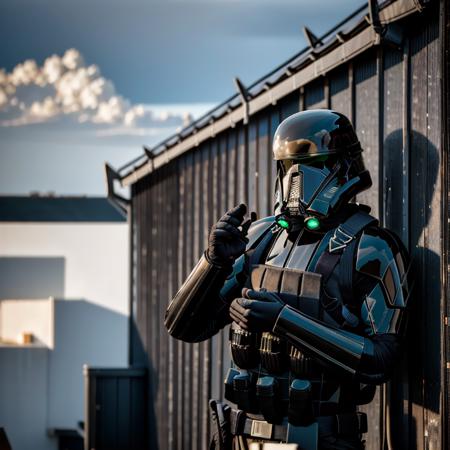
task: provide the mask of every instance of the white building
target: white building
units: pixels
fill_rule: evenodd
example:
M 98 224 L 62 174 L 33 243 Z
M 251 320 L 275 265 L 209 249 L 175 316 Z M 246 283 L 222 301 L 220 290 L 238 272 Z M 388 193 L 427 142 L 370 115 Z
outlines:
M 4 427 L 14 450 L 45 450 L 57 448 L 57 439 L 51 436 L 51 429 L 75 430 L 84 417 L 83 392 L 83 365 L 107 367 L 126 367 L 128 363 L 128 226 L 126 221 L 105 198 L 0 197 L 0 427 Z

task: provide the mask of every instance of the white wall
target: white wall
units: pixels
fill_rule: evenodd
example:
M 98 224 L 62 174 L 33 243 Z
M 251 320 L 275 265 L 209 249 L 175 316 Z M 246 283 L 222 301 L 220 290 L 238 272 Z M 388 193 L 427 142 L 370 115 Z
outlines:
M 0 426 L 4 427 L 13 450 L 57 450 L 56 441 L 49 438 L 47 434 L 47 416 L 45 412 L 48 396 L 48 361 L 50 350 L 44 347 L 23 346 L 19 347 L 0 347 Z
M 124 223 L 113 223 L 109 224 L 97 223 L 93 224 L 77 223 L 60 224 L 34 223 L 27 224 L 21 223 L 0 223 L 0 257 L 5 256 L 40 257 L 44 256 L 53 257 L 65 257 L 65 263 L 64 298 L 82 298 L 120 313 L 128 315 L 128 226 Z M 22 283 L 27 281 L 18 279 Z
M 0 228 L 0 258 L 14 268 L 8 271 L 19 286 L 28 281 L 20 274 L 21 259 L 39 258 L 38 262 L 48 257 L 63 260 L 64 271 L 56 270 L 55 276 L 60 277 L 63 272 L 63 299 L 56 299 L 54 305 L 54 344 L 47 349 L 30 346 L 22 347 L 0 347 L 0 390 L 4 395 L 0 395 L 0 423 L 4 424 L 14 450 L 41 450 L 53 448 L 54 444 L 46 435 L 47 428 L 76 428 L 77 422 L 83 419 L 83 364 L 105 367 L 126 367 L 128 360 L 128 227 L 125 223 L 97 224 L 47 224 L 1 223 Z M 49 356 L 41 357 L 38 364 L 28 365 L 30 352 L 40 353 L 45 350 Z M 51 280 L 51 272 L 47 271 L 49 295 L 54 287 L 62 284 Z M 36 422 L 30 427 L 31 416 L 36 417 Z M 9 296 L 15 281 L 9 284 L 8 291 Z M 39 285 L 40 294 L 46 285 Z M 44 391 L 41 385 L 45 380 L 46 385 Z M 35 377 L 40 384 L 36 386 Z

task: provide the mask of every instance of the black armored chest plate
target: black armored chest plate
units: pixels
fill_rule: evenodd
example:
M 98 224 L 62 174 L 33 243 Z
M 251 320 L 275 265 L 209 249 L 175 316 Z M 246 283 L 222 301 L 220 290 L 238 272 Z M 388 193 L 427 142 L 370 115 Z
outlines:
M 264 402 L 257 399 L 275 396 L 279 405 L 274 409 L 286 415 L 288 409 L 290 386 L 294 380 L 302 379 L 311 381 L 314 393 L 320 390 L 318 386 L 323 380 L 320 369 L 313 359 L 303 354 L 301 350 L 294 347 L 285 340 L 269 332 L 259 333 L 245 331 L 233 323 L 230 329 L 230 340 L 232 357 L 236 368 L 232 369 L 226 381 L 226 396 L 245 410 L 256 413 L 264 412 Z M 323 320 L 320 304 L 321 284 L 321 275 L 312 271 L 319 254 L 325 246 L 328 239 L 322 235 L 299 235 L 293 240 L 285 231 L 279 230 L 263 260 L 250 267 L 250 284 L 252 289 L 276 292 L 283 302 L 318 320 Z M 327 391 L 322 386 L 322 394 Z M 332 392 L 336 389 L 333 382 Z M 273 410 L 272 406 L 267 411 Z

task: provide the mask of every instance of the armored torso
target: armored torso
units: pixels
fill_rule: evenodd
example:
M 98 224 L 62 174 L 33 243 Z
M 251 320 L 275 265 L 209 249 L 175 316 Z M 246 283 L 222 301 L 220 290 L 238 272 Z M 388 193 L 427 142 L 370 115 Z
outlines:
M 266 421 L 278 424 L 289 414 L 289 422 L 302 421 L 306 414 L 316 416 L 355 411 L 360 385 L 336 380 L 336 376 L 330 376 L 320 363 L 283 339 L 268 332 L 261 333 L 247 332 L 234 323 L 230 326 L 230 343 L 234 366 L 228 373 L 225 383 L 225 393 L 227 400 L 237 404 L 238 408 L 247 412 L 263 416 Z M 285 303 L 303 312 L 313 318 L 335 326 L 340 326 L 327 312 L 320 303 L 321 283 L 321 275 L 314 271 L 319 258 L 332 236 L 332 232 L 324 234 L 312 233 L 304 229 L 293 235 L 281 229 L 269 232 L 273 235 L 258 245 L 267 247 L 255 251 L 261 259 L 258 264 L 251 264 L 249 282 L 252 289 L 276 292 Z M 333 292 L 334 296 L 339 296 L 339 292 Z
M 313 233 L 304 228 L 294 234 L 274 226 L 247 256 L 248 277 L 247 286 L 253 289 L 275 292 L 284 303 L 317 321 L 331 327 L 369 337 L 377 333 L 401 333 L 401 312 L 409 295 L 407 278 L 401 256 L 401 246 L 387 231 L 372 226 L 375 220 L 363 212 L 363 221 L 350 219 L 347 224 L 361 223 L 352 239 L 341 225 L 324 233 Z M 301 425 L 314 417 L 353 412 L 358 404 L 368 403 L 372 400 L 375 390 L 373 385 L 362 384 L 346 374 L 342 376 L 336 366 L 332 369 L 308 352 L 308 344 L 296 346 L 283 337 L 277 336 L 270 332 L 258 333 L 245 331 L 233 322 L 230 328 L 230 343 L 234 366 L 228 373 L 225 382 L 226 398 L 248 413 L 253 414 L 271 423 L 281 423 L 287 416 L 290 423 Z M 351 288 L 350 299 L 343 282 L 347 276 Z

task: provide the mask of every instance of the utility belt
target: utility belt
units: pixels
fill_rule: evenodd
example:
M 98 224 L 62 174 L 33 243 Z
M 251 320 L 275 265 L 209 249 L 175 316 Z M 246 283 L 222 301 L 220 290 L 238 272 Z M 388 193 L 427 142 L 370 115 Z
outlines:
M 290 423 L 300 425 L 312 420 L 312 418 L 321 415 L 332 415 L 342 412 L 342 406 L 334 401 L 323 401 L 319 399 L 321 393 L 328 398 L 337 388 L 336 383 L 327 381 L 322 378 L 310 380 L 287 377 L 278 377 L 234 368 L 230 368 L 225 378 L 225 398 L 232 403 L 236 404 L 239 408 L 249 413 L 262 415 L 264 419 L 272 423 L 281 423 L 286 416 Z
M 213 438 L 211 448 L 217 450 L 226 450 L 231 449 L 232 436 L 243 436 L 260 440 L 274 441 L 300 444 L 303 450 L 317 450 L 319 442 L 319 436 L 332 434 L 336 436 L 357 436 L 367 432 L 367 417 L 365 413 L 358 412 L 350 413 L 343 413 L 327 416 L 314 417 L 311 422 L 300 425 L 295 425 L 289 422 L 284 422 L 280 424 L 274 424 L 251 417 L 245 412 L 239 409 L 232 409 L 226 404 L 210 401 L 211 413 L 213 424 L 212 430 Z
M 233 435 L 244 435 L 250 437 L 272 440 L 289 442 L 288 435 L 290 424 L 272 424 L 266 421 L 258 420 L 248 417 L 244 411 L 236 409 L 230 409 L 230 433 Z M 354 413 L 343 413 L 330 416 L 319 416 L 314 420 L 318 425 L 318 429 L 325 434 L 331 433 L 338 436 L 350 436 L 359 435 L 367 432 L 367 418 L 366 413 L 356 412 Z

